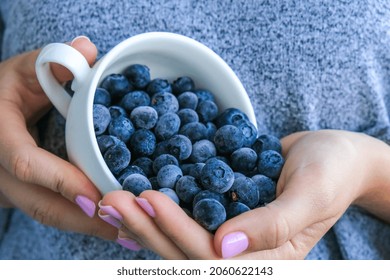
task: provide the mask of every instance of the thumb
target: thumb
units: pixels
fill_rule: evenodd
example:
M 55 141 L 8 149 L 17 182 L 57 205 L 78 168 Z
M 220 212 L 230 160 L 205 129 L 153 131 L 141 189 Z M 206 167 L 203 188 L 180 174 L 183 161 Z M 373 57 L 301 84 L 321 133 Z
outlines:
M 279 182 L 278 189 L 282 188 L 283 192 L 273 202 L 266 205 L 244 213 L 224 223 L 217 231 L 215 235 L 214 244 L 216 251 L 224 258 L 230 258 L 243 253 L 252 253 L 267 250 L 272 250 L 280 247 L 288 243 L 294 244 L 293 239 L 302 240 L 302 235 L 311 236 L 305 240 L 311 240 L 311 243 L 318 241 L 336 220 L 336 218 L 325 211 L 322 203 L 314 203 L 316 194 L 315 195 L 316 188 L 312 188 L 314 183 L 321 184 L 320 179 L 312 175 L 306 176 L 301 175 L 291 176 L 286 184 L 282 186 L 283 180 Z M 301 247 L 289 246 L 290 250 L 294 250 L 298 253 L 306 248 L 311 248 L 315 243 L 313 244 L 300 244 Z M 283 250 L 286 254 L 285 258 L 294 254 L 294 252 L 287 252 Z
M 73 41 L 68 44 L 80 52 L 85 58 L 90 66 L 92 66 L 96 59 L 97 55 L 97 50 L 96 46 L 92 43 L 88 37 L 84 36 L 79 36 L 71 40 Z M 61 82 L 65 82 L 70 80 L 74 77 L 71 72 L 61 65 L 54 63 L 51 64 L 51 69 L 53 73 L 57 80 Z

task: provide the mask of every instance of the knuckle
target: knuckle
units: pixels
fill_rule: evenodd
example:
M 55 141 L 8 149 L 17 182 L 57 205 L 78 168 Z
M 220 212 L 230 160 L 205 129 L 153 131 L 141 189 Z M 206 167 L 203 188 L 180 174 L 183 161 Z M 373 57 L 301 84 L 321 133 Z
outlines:
M 277 248 L 283 245 L 287 242 L 289 241 L 290 229 L 290 227 L 286 218 L 278 209 L 272 209 L 272 219 L 273 219 L 268 228 L 268 232 L 266 233 L 266 237 L 264 240 L 268 241 L 267 243 L 267 247 L 270 248 Z
M 51 189 L 56 192 L 60 193 L 64 195 L 66 191 L 65 183 L 65 179 L 62 173 L 58 172 L 55 172 L 54 175 L 53 180 L 51 184 Z
M 51 211 L 53 210 L 51 206 L 47 204 L 46 205 L 42 205 L 36 204 L 30 209 L 30 212 L 33 219 L 44 225 L 52 226 L 58 228 L 62 227 L 61 226 L 60 220 L 55 211 Z
M 105 231 L 102 227 L 92 226 L 94 227 L 90 227 L 86 230 L 85 234 L 90 235 L 88 236 L 102 237 L 106 237 L 106 235 L 107 235 Z
M 10 158 L 10 166 L 12 174 L 18 179 L 22 181 L 26 182 L 30 181 L 32 173 L 32 166 L 31 159 L 28 153 L 25 153 L 23 149 L 19 149 L 12 153 L 12 154 Z

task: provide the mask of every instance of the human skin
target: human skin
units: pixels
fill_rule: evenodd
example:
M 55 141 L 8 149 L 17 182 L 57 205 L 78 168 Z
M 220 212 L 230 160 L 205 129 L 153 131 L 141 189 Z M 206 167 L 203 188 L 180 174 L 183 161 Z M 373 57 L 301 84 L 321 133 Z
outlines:
M 77 197 L 84 197 L 95 206 L 101 198 L 98 191 L 81 171 L 69 163 L 40 148 L 35 134 L 37 121 L 47 112 L 51 105 L 36 80 L 34 66 L 39 50 L 14 57 L 0 64 L 0 129 L 7 132 L 0 139 L 0 179 L 0 207 L 17 207 L 40 222 L 63 229 L 94 235 L 107 239 L 115 239 L 118 233 L 120 244 L 136 251 L 142 247 L 151 249 L 166 259 L 214 259 L 227 258 L 250 259 L 302 259 L 340 217 L 350 205 L 354 204 L 364 208 L 386 222 L 390 222 L 390 175 L 386 167 L 390 165 L 390 148 L 382 141 L 361 133 L 336 130 L 307 131 L 295 133 L 282 139 L 283 154 L 286 160 L 277 187 L 277 199 L 265 206 L 242 214 L 224 223 L 213 235 L 200 226 L 164 194 L 156 191 L 145 191 L 137 198 L 129 192 L 121 191 L 109 192 L 99 203 L 99 215 L 106 223 L 94 215 L 94 209 L 82 209 L 89 215 L 79 215 L 82 211 L 77 203 Z M 90 41 L 81 38 L 72 43 L 92 65 L 96 57 L 96 49 Z M 51 68 L 59 81 L 66 81 L 72 77 L 58 65 Z
M 361 133 L 336 130 L 322 130 L 295 133 L 282 139 L 283 153 L 286 160 L 277 187 L 277 199 L 267 205 L 244 213 L 222 224 L 213 236 L 190 218 L 175 204 L 158 192 L 154 191 L 145 191 L 136 199 L 132 194 L 118 191 L 107 194 L 100 204 L 113 206 L 122 216 L 122 225 L 119 235 L 123 238 L 129 238 L 135 241 L 141 246 L 149 248 L 167 259 L 213 259 L 226 258 L 249 259 L 304 259 L 311 249 L 336 222 L 350 205 L 354 204 L 362 207 L 386 222 L 390 222 L 390 173 L 386 170 L 390 163 L 390 148 L 382 141 Z
M 88 178 L 77 168 L 68 162 L 39 147 L 39 140 L 37 136 L 37 122 L 51 107 L 50 102 L 42 90 L 36 77 L 35 70 L 35 62 L 40 50 L 35 50 L 11 58 L 0 63 L 0 129 L 2 133 L 0 140 L 0 207 L 17 207 L 41 223 L 59 228 L 97 236 L 107 239 L 115 239 L 115 230 L 96 216 L 96 207 L 101 195 Z M 69 44 L 84 55 L 90 64 L 94 63 L 97 53 L 96 47 L 85 37 L 78 37 Z M 58 65 L 52 65 L 52 70 L 57 79 L 63 82 L 72 78 L 71 73 Z

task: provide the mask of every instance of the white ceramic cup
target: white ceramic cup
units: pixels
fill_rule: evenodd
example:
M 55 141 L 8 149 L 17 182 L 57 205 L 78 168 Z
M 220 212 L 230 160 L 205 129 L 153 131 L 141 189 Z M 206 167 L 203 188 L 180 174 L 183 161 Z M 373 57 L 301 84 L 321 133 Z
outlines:
M 215 96 L 217 104 L 221 110 L 232 107 L 240 109 L 247 114 L 251 122 L 256 125 L 254 111 L 244 87 L 230 67 L 214 52 L 204 45 L 190 38 L 177 34 L 162 32 L 151 32 L 134 36 L 118 44 L 90 68 L 86 60 L 80 53 L 70 46 L 62 43 L 49 44 L 43 48 L 36 62 L 36 71 L 38 79 L 43 89 L 53 104 L 66 120 L 65 140 L 69 160 L 83 171 L 103 194 L 115 190 L 123 189 L 108 168 L 99 150 L 94 130 L 92 112 L 95 90 L 104 77 L 113 73 L 120 73 L 129 65 L 138 63 L 146 65 L 150 68 L 151 78 L 164 78 L 171 82 L 181 76 L 189 76 L 194 80 L 196 87 L 210 90 Z M 54 62 L 64 66 L 72 72 L 74 76 L 71 88 L 75 92 L 72 98 L 63 87 L 54 77 L 50 70 L 49 63 Z

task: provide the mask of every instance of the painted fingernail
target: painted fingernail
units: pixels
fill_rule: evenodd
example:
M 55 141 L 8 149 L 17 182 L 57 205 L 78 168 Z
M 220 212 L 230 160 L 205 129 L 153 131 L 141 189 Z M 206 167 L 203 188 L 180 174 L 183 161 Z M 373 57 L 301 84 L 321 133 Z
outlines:
M 80 39 L 85 39 L 89 41 L 90 42 L 91 41 L 88 37 L 84 35 L 81 35 L 76 37 L 71 41 L 70 45 L 73 45 L 74 42 Z
M 124 238 L 118 237 L 116 241 L 119 244 L 124 247 L 133 251 L 137 251 L 141 249 L 142 249 L 142 245 L 141 247 L 137 242 L 133 240 L 128 238 Z
M 96 206 L 94 202 L 88 198 L 84 196 L 80 195 L 78 195 L 75 199 L 76 204 L 81 208 L 86 215 L 92 218 L 94 215 L 96 208 Z
M 228 234 L 223 238 L 222 243 L 222 257 L 226 259 L 227 258 L 233 257 L 241 253 L 247 249 L 249 244 L 248 238 L 245 233 L 241 232 L 235 232 Z
M 151 204 L 144 198 L 142 198 L 136 197 L 135 199 L 138 204 L 149 216 L 154 217 L 156 216 L 155 212 Z
M 113 226 L 119 229 L 120 227 L 121 229 L 122 224 L 120 220 L 118 220 L 110 215 L 108 214 L 103 214 L 99 209 L 98 214 L 98 216 L 104 221 Z
M 99 208 L 106 214 L 107 214 L 111 216 L 118 220 L 122 221 L 123 219 L 122 215 L 113 207 L 109 205 L 102 205 L 101 200 L 98 204 Z

